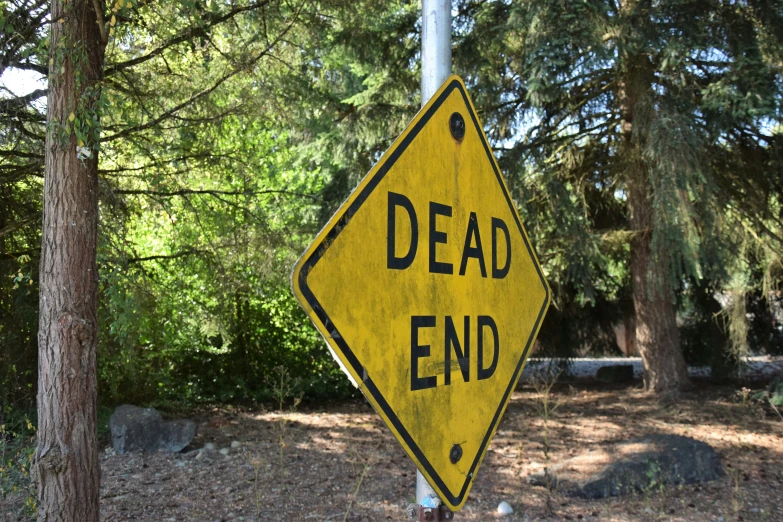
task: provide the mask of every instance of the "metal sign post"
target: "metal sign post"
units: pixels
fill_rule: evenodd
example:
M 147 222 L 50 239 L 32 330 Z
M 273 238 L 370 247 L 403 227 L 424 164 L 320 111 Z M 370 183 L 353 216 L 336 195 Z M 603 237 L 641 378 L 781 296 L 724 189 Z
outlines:
M 450 73 L 450 1 L 424 0 L 422 47 L 422 108 L 341 206 L 297 262 L 292 275 L 293 291 L 341 366 L 377 412 L 418 468 L 416 502 L 408 507 L 408 514 L 422 522 L 450 521 L 465 504 L 479 468 L 521 374 L 552 296 L 463 80 Z
M 421 107 L 425 105 L 451 74 L 452 67 L 451 44 L 451 0 L 422 0 L 422 18 Z M 436 493 L 419 470 L 416 470 L 416 500 L 417 506 L 408 509 L 408 517 L 423 520 L 449 520 L 453 519 L 453 514 L 445 509 Z
M 422 21 L 422 70 L 421 93 L 421 105 L 424 106 L 451 74 L 452 65 L 451 48 L 451 0 L 423 0 Z

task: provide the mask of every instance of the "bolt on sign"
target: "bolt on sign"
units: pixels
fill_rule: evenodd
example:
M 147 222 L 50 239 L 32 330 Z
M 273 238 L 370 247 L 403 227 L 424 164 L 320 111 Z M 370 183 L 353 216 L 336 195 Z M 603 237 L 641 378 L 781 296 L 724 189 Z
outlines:
M 461 78 L 451 75 L 348 198 L 297 263 L 292 276 L 295 294 L 325 339 L 342 368 L 365 395 L 445 504 L 455 511 L 463 507 L 477 471 L 523 369 L 551 298 L 549 289 Z

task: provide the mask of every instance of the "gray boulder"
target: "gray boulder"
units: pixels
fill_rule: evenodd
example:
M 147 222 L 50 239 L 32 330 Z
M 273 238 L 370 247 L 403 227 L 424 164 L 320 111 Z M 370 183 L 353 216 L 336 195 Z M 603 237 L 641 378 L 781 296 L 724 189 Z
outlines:
M 596 449 L 553 466 L 549 472 L 549 485 L 568 496 L 592 499 L 597 499 L 627 494 L 635 491 L 644 492 L 666 485 L 691 484 L 711 481 L 725 475 L 718 454 L 706 443 L 691 438 L 674 435 L 652 435 L 647 437 L 619 442 L 604 448 Z M 535 485 L 547 486 L 547 479 L 543 473 L 529 476 L 528 481 Z
M 617 384 L 630 382 L 634 380 L 634 365 L 626 364 L 619 365 L 603 366 L 598 369 L 596 375 L 596 379 L 604 383 Z
M 164 422 L 159 412 L 152 408 L 142 408 L 130 405 L 122 405 L 115 410 L 110 419 L 110 427 L 113 449 L 120 454 L 136 450 L 151 452 L 159 451 L 178 452 L 185 448 L 195 437 L 197 427 L 194 421 L 186 420 L 176 420 Z

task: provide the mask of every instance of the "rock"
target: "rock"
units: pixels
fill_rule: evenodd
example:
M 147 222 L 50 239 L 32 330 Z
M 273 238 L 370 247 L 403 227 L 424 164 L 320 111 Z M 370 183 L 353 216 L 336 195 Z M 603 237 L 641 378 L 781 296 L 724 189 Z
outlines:
M 619 365 L 603 366 L 598 369 L 596 375 L 596 379 L 602 382 L 612 384 L 619 384 L 633 381 L 634 377 L 634 369 L 632 364 L 621 364 Z
M 505 501 L 501 501 L 499 505 L 498 504 L 497 512 L 499 515 L 504 516 L 513 514 L 513 508 Z
M 196 433 L 196 424 L 188 420 L 177 420 L 164 422 L 159 412 L 152 408 L 142 408 L 130 405 L 122 405 L 115 410 L 110 419 L 110 427 L 113 449 L 119 454 L 137 450 L 150 452 L 159 451 L 178 452 L 185 448 L 193 439 Z
M 231 445 L 231 449 L 237 449 L 241 447 L 241 443 L 238 441 L 232 441 Z
M 214 451 L 216 448 L 215 444 L 210 442 L 209 442 L 205 444 L 203 449 L 207 451 Z
M 161 441 L 164 447 L 163 449 L 172 453 L 176 453 L 187 447 L 194 438 L 196 434 L 197 424 L 192 421 L 184 419 L 168 421 L 163 423 L 163 437 Z
M 220 454 L 226 456 L 228 456 L 230 451 L 229 448 L 221 448 L 219 451 Z
M 569 496 L 591 499 L 596 499 L 622 495 L 637 491 L 643 492 L 662 485 L 690 484 L 707 482 L 722 477 L 724 473 L 718 454 L 706 443 L 691 438 L 675 435 L 652 435 L 647 437 L 624 441 L 590 451 L 552 467 L 549 474 L 549 483 L 559 491 Z M 535 485 L 546 486 L 544 473 L 529 476 L 528 481 Z

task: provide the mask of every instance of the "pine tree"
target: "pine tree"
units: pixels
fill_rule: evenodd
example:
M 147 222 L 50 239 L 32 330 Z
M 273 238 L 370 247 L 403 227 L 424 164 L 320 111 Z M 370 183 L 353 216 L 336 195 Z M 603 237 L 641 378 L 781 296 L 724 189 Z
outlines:
M 0 90 L 0 256 L 16 265 L 35 260 L 40 243 L 40 314 L 38 344 L 38 447 L 33 468 L 38 482 L 39 520 L 98 520 L 99 468 L 97 448 L 97 398 L 98 290 L 99 196 L 105 204 L 101 238 L 106 244 L 119 237 L 121 263 L 163 258 L 178 259 L 199 252 L 193 247 L 160 256 L 136 256 L 123 233 L 120 215 L 135 203 L 135 210 L 148 208 L 138 200 L 144 197 L 157 201 L 192 197 L 223 202 L 227 207 L 237 207 L 236 199 L 249 201 L 235 214 L 252 215 L 252 195 L 288 193 L 285 188 L 242 186 L 243 175 L 233 187 L 182 186 L 186 173 L 220 164 L 230 174 L 244 173 L 247 156 L 229 160 L 232 150 L 251 149 L 258 144 L 245 139 L 234 147 L 227 146 L 231 129 L 256 130 L 240 121 L 247 96 L 261 97 L 249 82 L 231 81 L 257 72 L 299 21 L 304 3 L 293 6 L 277 1 L 159 3 L 130 0 L 111 2 L 104 0 L 15 0 L 0 4 L 0 76 L 8 69 L 29 70 L 48 76 L 48 86 L 19 97 Z M 0 367 L 0 384 L 14 370 Z M 252 136 L 265 144 L 268 128 Z M 31 281 L 20 270 L 13 283 Z M 7 288 L 1 288 L 0 301 L 6 309 Z M 19 349 L 30 360 L 31 342 Z M 270 235 L 258 226 L 261 241 Z M 46 95 L 46 118 L 40 100 Z M 44 201 L 39 201 L 42 176 Z
M 66 3 L 55 0 L 52 4 L 52 18 L 63 22 L 52 25 L 50 50 L 52 63 L 48 98 L 40 293 L 38 403 L 38 445 L 35 457 L 35 470 L 38 486 L 38 520 L 98 522 L 99 518 L 99 487 L 100 473 L 97 442 L 97 316 L 98 282 L 96 259 L 98 236 L 98 169 L 97 154 L 99 110 L 103 73 L 104 29 L 92 2 L 83 0 Z
M 738 223 L 749 226 L 759 244 L 780 253 L 781 138 L 775 127 L 781 120 L 781 68 L 783 53 L 783 10 L 780 2 L 758 2 L 613 0 L 607 1 L 540 0 L 523 2 L 463 5 L 459 26 L 465 28 L 455 55 L 462 58 L 460 66 L 480 93 L 485 122 L 497 143 L 502 144 L 503 164 L 531 221 L 549 224 L 538 228 L 540 248 L 551 269 L 562 268 L 556 282 L 577 287 L 586 303 L 605 290 L 620 264 L 629 266 L 636 325 L 636 345 L 644 360 L 646 389 L 655 392 L 673 392 L 689 385 L 676 320 L 675 294 L 687 277 L 727 284 L 737 247 L 747 236 L 735 234 Z M 618 256 L 617 241 L 625 245 Z
M 751 261 L 750 252 L 761 248 L 767 273 L 781 253 L 781 81 L 783 14 L 780 1 L 531 0 L 500 2 L 454 1 L 454 69 L 467 83 L 555 291 L 555 306 L 542 330 L 543 341 L 573 344 L 570 353 L 590 342 L 611 350 L 611 324 L 622 320 L 635 325 L 635 340 L 645 364 L 647 390 L 664 393 L 689 386 L 676 315 L 684 294 L 700 287 L 728 293 Z M 304 154 L 331 179 L 332 201 L 339 202 L 415 111 L 418 88 L 418 9 L 415 2 L 379 2 L 368 0 L 349 10 L 321 3 L 328 25 L 313 25 L 312 45 L 302 54 L 301 103 L 294 104 L 313 118 L 298 118 Z

